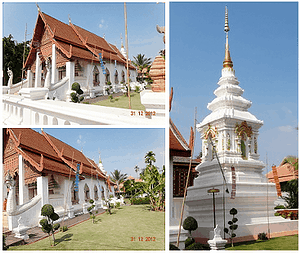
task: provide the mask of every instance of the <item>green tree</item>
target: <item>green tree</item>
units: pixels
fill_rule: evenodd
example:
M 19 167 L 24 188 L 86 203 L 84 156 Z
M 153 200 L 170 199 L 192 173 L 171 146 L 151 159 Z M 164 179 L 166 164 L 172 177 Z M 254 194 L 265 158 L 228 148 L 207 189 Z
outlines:
M 133 179 L 129 179 L 125 181 L 123 185 L 124 191 L 127 196 L 130 195 L 128 196 L 132 196 L 133 191 L 135 191 L 135 186 L 134 188 L 135 183 Z
M 9 68 L 12 70 L 13 74 L 13 84 L 17 83 L 21 81 L 23 64 L 23 52 L 24 54 L 24 62 L 25 62 L 30 50 L 30 41 L 19 43 L 13 40 L 13 36 L 11 34 L 7 37 L 2 38 L 3 46 L 3 85 L 7 85 L 8 80 L 7 69 Z M 24 44 L 25 46 L 25 54 L 24 51 Z
M 152 63 L 151 58 L 146 58 L 144 54 L 138 54 L 137 57 L 133 56 L 134 60 L 132 61 L 133 65 L 135 65 L 136 66 L 138 70 L 138 74 L 137 81 L 143 82 L 144 80 L 151 81 L 152 81 L 149 75 L 150 68 Z M 146 67 L 147 70 L 144 74 L 143 71 Z M 146 78 L 143 77 L 146 76 Z
M 41 228 L 44 233 L 48 233 L 49 237 L 52 233 L 53 242 L 55 247 L 55 237 L 54 235 L 55 231 L 59 229 L 60 225 L 59 223 L 54 224 L 54 220 L 55 221 L 59 219 L 59 215 L 56 213 L 55 212 L 53 206 L 50 204 L 46 204 L 42 207 L 41 211 L 41 215 L 45 217 L 46 217 L 39 222 L 42 227 L 43 228 Z M 50 243 L 51 245 L 51 240 Z
M 284 196 L 281 198 L 285 200 L 287 204 L 287 208 L 292 209 L 298 209 L 298 179 L 294 179 L 289 181 L 283 186 L 285 187 L 282 187 L 282 191 L 286 192 L 289 194 L 286 196 Z
M 132 62 L 138 69 L 138 70 L 142 71 L 145 67 L 146 68 L 151 65 L 152 61 L 151 62 L 151 58 L 146 58 L 144 54 L 142 55 L 143 54 L 138 54 L 137 57 L 133 56 L 134 60 Z
M 138 177 L 138 173 L 140 169 L 137 164 L 134 168 L 134 169 L 137 174 L 137 179 Z
M 125 174 L 121 173 L 121 171 L 116 169 L 112 172 L 111 173 L 111 180 L 117 184 L 117 189 L 118 193 L 120 191 L 119 187 L 120 183 L 124 182 L 126 180 L 127 176 L 126 172 Z
M 137 192 L 135 196 L 146 193 L 149 198 L 151 210 L 158 211 L 163 211 L 165 206 L 165 168 L 163 165 L 163 171 L 160 173 L 157 167 L 151 164 L 156 161 L 155 154 L 150 150 L 145 157 L 145 163 L 149 163 L 140 175 L 142 182 L 136 182 L 134 186 Z
M 145 156 L 145 163 L 149 165 L 150 166 L 152 166 L 152 163 L 156 162 L 155 153 L 154 155 L 153 151 L 149 151 Z

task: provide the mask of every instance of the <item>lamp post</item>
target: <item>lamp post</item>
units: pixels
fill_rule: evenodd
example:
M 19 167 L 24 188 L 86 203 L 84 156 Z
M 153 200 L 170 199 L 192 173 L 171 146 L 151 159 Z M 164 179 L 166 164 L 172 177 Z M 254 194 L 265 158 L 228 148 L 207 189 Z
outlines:
M 219 191 L 219 189 L 211 188 L 213 189 L 210 189 L 206 192 L 214 194 L 213 195 L 213 206 L 214 220 L 214 228 L 216 228 L 216 221 L 215 206 L 215 193 L 218 193 Z

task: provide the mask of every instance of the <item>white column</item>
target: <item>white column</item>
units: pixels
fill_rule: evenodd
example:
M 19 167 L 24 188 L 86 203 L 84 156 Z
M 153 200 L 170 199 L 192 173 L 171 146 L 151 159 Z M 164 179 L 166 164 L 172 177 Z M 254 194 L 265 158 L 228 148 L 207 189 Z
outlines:
M 36 54 L 36 66 L 35 81 L 35 88 L 40 87 L 41 87 L 41 67 L 39 53 L 38 51 Z
M 41 199 L 41 206 L 46 205 L 44 204 L 49 204 L 48 195 L 48 177 L 46 176 L 42 176 L 37 178 L 37 192 L 38 196 L 40 194 L 42 198 Z
M 72 85 L 74 82 L 75 70 L 75 66 L 74 62 L 69 61 L 69 62 L 66 63 L 66 76 L 69 77 L 69 90 L 71 90 L 72 86 Z
M 52 59 L 51 68 L 52 66 L 51 73 L 52 71 L 51 76 L 51 84 L 55 84 L 57 82 L 56 71 L 56 48 L 55 44 L 52 44 Z
M 19 205 L 23 205 L 24 203 L 24 197 L 25 175 L 25 171 L 23 161 L 22 155 L 19 155 L 19 167 L 18 165 L 19 169 Z
M 33 86 L 33 74 L 31 70 L 27 70 L 27 76 L 28 84 L 28 88 L 34 87 Z

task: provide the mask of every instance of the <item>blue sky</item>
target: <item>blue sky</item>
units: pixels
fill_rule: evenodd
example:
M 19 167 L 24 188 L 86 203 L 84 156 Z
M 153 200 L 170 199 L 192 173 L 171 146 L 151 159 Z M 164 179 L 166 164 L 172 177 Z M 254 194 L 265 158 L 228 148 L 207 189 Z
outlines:
M 264 121 L 264 126 L 260 129 L 260 133 L 258 146 L 261 160 L 265 163 L 267 155 L 269 167 L 273 164 L 278 165 L 286 155 L 298 155 L 298 132 L 295 128 L 298 124 L 298 47 L 297 43 L 298 33 L 298 2 L 289 3 L 231 2 L 218 2 L 184 3 L 176 2 L 170 4 L 170 85 L 174 90 L 172 109 L 170 116 L 185 138 L 189 139 L 189 127 L 194 125 L 194 117 L 195 107 L 197 107 L 197 119 L 200 123 L 210 112 L 207 108 L 207 104 L 215 98 L 214 90 L 218 87 L 217 83 L 221 75 L 222 64 L 225 53 L 225 35 L 224 30 L 225 5 L 228 5 L 230 31 L 229 36 L 230 51 L 236 75 L 244 92 L 243 97 L 253 102 L 249 111 L 259 119 Z M 199 154 L 201 148 L 200 135 L 197 135 L 195 154 Z
M 43 12 L 67 24 L 69 14 L 73 24 L 77 25 L 102 37 L 105 33 L 105 37 L 108 42 L 115 45 L 120 49 L 121 47 L 121 33 L 125 47 L 125 33 L 124 6 L 124 2 L 110 3 L 89 2 L 85 3 L 77 2 L 37 2 Z M 155 2 L 141 3 L 136 2 L 132 3 L 126 3 L 127 9 L 128 35 L 129 53 L 129 58 L 132 59 L 139 54 L 145 54 L 145 57 L 154 59 L 158 54 L 160 50 L 164 48 L 163 36 L 156 31 L 156 25 L 164 26 L 164 4 Z M 3 15 L 3 36 L 13 35 L 14 39 L 19 42 L 24 41 L 25 27 L 27 22 L 27 40 L 31 39 L 32 37 L 38 13 L 35 2 L 4 2 L 2 7 Z
M 82 150 L 85 155 L 98 163 L 99 159 L 99 152 L 100 150 L 101 159 L 105 170 L 109 173 L 117 169 L 129 176 L 137 177 L 134 167 L 138 165 L 140 169 L 145 168 L 144 158 L 147 152 L 152 151 L 155 153 L 156 161 L 155 165 L 161 169 L 165 162 L 164 156 L 165 150 L 165 140 L 164 129 L 158 128 L 152 129 L 148 128 L 71 128 L 44 128 L 43 130 L 47 133 L 75 148 L 81 151 Z M 34 128 L 35 131 L 41 132 L 41 128 Z

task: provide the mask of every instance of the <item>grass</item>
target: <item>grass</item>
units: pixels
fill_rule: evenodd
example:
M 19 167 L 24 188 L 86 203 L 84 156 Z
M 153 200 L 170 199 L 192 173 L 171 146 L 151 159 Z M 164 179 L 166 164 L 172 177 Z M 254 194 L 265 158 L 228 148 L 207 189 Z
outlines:
M 234 244 L 237 246 L 226 248 L 226 250 L 277 250 L 283 250 L 287 251 L 292 250 L 298 250 L 298 235 L 294 235 L 292 236 L 287 236 L 275 238 L 271 238 L 270 240 L 266 241 L 254 241 L 248 242 L 238 243 Z
M 50 247 L 49 237 L 32 244 L 12 247 L 8 250 L 164 250 L 164 212 L 155 212 L 149 211 L 149 205 L 139 205 L 135 206 L 123 206 L 118 209 L 113 209 L 113 214 L 111 215 L 105 213 L 96 217 L 96 223 L 94 224 L 89 220 L 75 226 L 71 227 L 65 232 L 59 232 L 55 234 L 56 242 L 56 247 Z
M 95 103 L 93 103 L 93 105 L 97 105 L 111 107 L 115 107 L 120 108 L 129 109 L 129 99 L 128 97 L 123 95 L 123 96 L 116 97 L 114 98 L 110 101 L 110 99 L 103 100 Z M 131 109 L 136 110 L 140 110 L 145 111 L 145 107 L 141 104 L 140 95 L 140 93 L 134 92 L 130 94 L 131 102 Z

